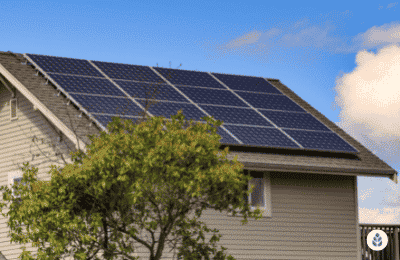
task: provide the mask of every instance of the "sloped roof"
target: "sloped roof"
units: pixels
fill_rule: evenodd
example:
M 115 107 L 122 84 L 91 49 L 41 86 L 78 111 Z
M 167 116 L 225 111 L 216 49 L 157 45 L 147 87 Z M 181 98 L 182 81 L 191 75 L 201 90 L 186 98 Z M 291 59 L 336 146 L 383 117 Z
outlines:
M 380 159 L 366 148 L 302 99 L 277 79 L 266 79 L 273 85 L 335 132 L 359 151 L 358 155 L 342 155 L 333 153 L 302 151 L 290 151 L 283 149 L 266 149 L 231 146 L 230 160 L 237 155 L 239 161 L 243 163 L 248 170 L 258 170 L 292 172 L 302 172 L 349 175 L 356 175 L 388 177 L 397 183 L 397 172 L 386 163 Z M 26 61 L 21 55 L 8 52 L 0 52 L 0 73 L 39 110 L 65 135 L 78 146 L 88 144 L 87 134 L 97 134 L 102 130 L 79 110 L 78 106 L 69 103 L 68 99 L 57 91 L 51 83 L 46 84 L 47 80 L 30 65 L 26 65 Z

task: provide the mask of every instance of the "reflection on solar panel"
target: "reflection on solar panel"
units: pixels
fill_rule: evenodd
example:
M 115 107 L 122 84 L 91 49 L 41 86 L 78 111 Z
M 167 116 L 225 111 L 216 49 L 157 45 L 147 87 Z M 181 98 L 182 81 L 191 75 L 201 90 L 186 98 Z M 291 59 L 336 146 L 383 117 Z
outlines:
M 237 90 L 257 92 L 268 93 L 278 94 L 282 94 L 278 89 L 273 86 L 264 79 L 259 77 L 240 76 L 234 75 L 227 75 L 225 74 L 211 73 L 231 89 L 233 90 Z
M 224 123 L 235 124 L 257 125 L 262 126 L 273 126 L 260 115 L 252 109 L 241 108 L 229 107 L 214 106 L 208 105 L 200 105 L 200 107 L 204 109 L 207 113 L 213 116 L 217 120 L 222 120 Z
M 258 110 L 280 128 L 284 128 L 303 129 L 307 130 L 311 130 L 330 131 L 328 128 L 316 119 L 310 114 L 306 113 L 298 113 L 278 111 L 264 110 Z
M 198 86 L 202 87 L 215 88 L 227 89 L 211 77 L 208 73 L 204 72 L 188 71 L 175 69 L 171 69 L 155 67 L 154 69 L 160 73 L 164 77 L 172 84 L 181 85 Z
M 115 86 L 108 80 L 104 78 L 96 78 L 75 76 L 67 75 L 55 74 L 51 74 L 51 78 L 55 80 L 65 91 L 70 92 L 76 93 L 97 94 L 119 96 L 125 95 Z
M 183 92 L 187 96 L 195 103 L 205 104 L 226 105 L 231 106 L 248 107 L 243 101 L 228 90 L 210 89 L 194 87 L 179 87 L 179 90 Z
M 90 76 L 103 77 L 87 60 L 76 59 L 55 57 L 39 55 L 31 54 L 26 55 L 31 58 L 34 62 L 46 72 L 49 73 L 57 73 L 70 74 Z
M 336 134 L 334 133 L 320 132 L 312 131 L 290 130 L 284 130 L 297 141 L 305 148 L 311 149 L 326 150 L 330 150 L 348 152 L 356 152 L 358 151 L 351 146 L 345 141 Z
M 120 86 L 131 96 L 135 98 L 150 98 L 154 96 L 156 100 L 164 100 L 182 102 L 188 102 L 188 100 L 172 87 L 166 84 L 150 83 L 146 83 L 118 80 L 114 81 Z
M 52 81 L 60 85 L 79 105 L 83 107 L 105 127 L 113 115 L 124 117 L 140 115 L 143 111 L 131 98 L 132 97 L 144 107 L 156 90 L 154 98 L 157 102 L 149 107 L 149 112 L 155 116 L 162 116 L 169 118 L 182 108 L 185 118 L 199 121 L 208 114 L 224 122 L 223 126 L 227 131 L 222 128 L 218 129 L 223 144 L 232 144 L 249 146 L 304 149 L 354 153 L 358 151 L 300 106 L 264 79 L 259 77 L 253 77 L 200 72 L 161 68 L 153 68 L 142 66 L 93 61 L 92 64 L 86 60 L 82 60 L 26 54 L 35 64 L 51 77 Z M 170 86 L 157 73 L 161 74 L 174 86 Z M 102 76 L 99 70 L 113 80 L 112 81 Z
M 225 128 L 231 132 L 240 140 L 244 143 L 249 145 L 262 146 L 274 147 L 285 148 L 299 148 L 299 146 L 291 140 L 285 135 L 277 129 L 273 128 L 256 127 L 244 126 L 224 125 Z
M 109 77 L 113 79 L 117 79 L 132 80 L 143 82 L 151 82 L 166 83 L 148 67 L 145 66 L 131 65 L 106 62 L 93 61 L 93 64 L 97 66 L 101 70 Z
M 289 111 L 306 112 L 305 110 L 291 100 L 286 96 L 282 95 L 262 94 L 253 93 L 237 91 L 236 93 L 240 96 L 251 105 L 256 108 L 276 110 Z
M 186 119 L 188 120 L 192 119 L 197 121 L 201 121 L 201 117 L 207 116 L 201 111 L 195 105 L 186 103 L 182 103 L 162 102 L 158 102 L 158 103 L 150 107 L 149 110 L 150 113 L 156 116 L 163 116 L 167 118 L 170 118 L 171 116 L 176 114 L 178 110 L 182 109 L 182 112 Z M 138 101 L 143 107 L 145 104 L 145 100 L 138 100 Z
M 78 102 L 87 110 L 90 112 L 99 113 L 113 114 L 128 115 L 137 116 L 142 111 L 139 106 L 138 106 L 133 102 L 129 99 L 125 97 L 115 98 L 117 97 L 110 97 L 87 95 L 75 94 L 71 94 L 72 98 L 73 98 Z

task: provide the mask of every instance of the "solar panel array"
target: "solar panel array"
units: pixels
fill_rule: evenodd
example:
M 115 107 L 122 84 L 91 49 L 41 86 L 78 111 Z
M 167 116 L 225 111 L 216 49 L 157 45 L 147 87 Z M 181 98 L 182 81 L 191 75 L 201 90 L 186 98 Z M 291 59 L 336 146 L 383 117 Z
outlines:
M 152 97 L 158 102 L 149 108 L 148 112 L 155 116 L 163 116 L 169 118 L 181 108 L 186 118 L 201 121 L 201 117 L 211 115 L 225 123 L 218 131 L 222 138 L 220 143 L 262 147 L 305 149 L 316 150 L 353 153 L 357 150 L 300 106 L 263 78 L 162 68 L 65 58 L 53 57 L 41 55 L 25 54 L 25 56 L 53 82 L 70 96 L 72 100 L 82 107 L 104 127 L 110 122 L 112 116 L 118 116 L 135 120 L 146 105 L 146 100 Z

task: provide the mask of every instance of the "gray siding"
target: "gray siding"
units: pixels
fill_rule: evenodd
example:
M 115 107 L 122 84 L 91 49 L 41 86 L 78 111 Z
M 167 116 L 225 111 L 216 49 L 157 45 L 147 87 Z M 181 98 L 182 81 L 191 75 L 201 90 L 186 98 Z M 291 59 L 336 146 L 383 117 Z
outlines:
M 354 176 L 340 176 L 292 173 L 271 173 L 272 203 L 272 217 L 258 220 L 251 219 L 245 226 L 241 224 L 241 217 L 227 216 L 221 213 L 209 210 L 203 213 L 201 220 L 205 222 L 210 229 L 217 228 L 222 236 L 219 244 L 228 248 L 228 252 L 237 259 L 279 259 L 352 260 L 358 259 L 356 200 L 354 194 Z M 143 248 L 137 253 L 145 259 L 148 257 Z M 165 253 L 166 259 L 171 257 L 171 254 Z
M 29 161 L 31 165 L 39 166 L 39 178 L 43 180 L 48 180 L 51 175 L 45 174 L 50 170 L 49 166 L 58 162 L 63 162 L 55 156 L 56 152 L 60 151 L 65 154 L 68 154 L 65 144 L 69 147 L 73 147 L 72 143 L 66 140 L 60 142 L 56 150 L 48 146 L 48 144 L 39 142 L 35 145 L 32 141 L 32 137 L 35 136 L 48 142 L 57 143 L 57 135 L 54 127 L 41 115 L 39 111 L 34 111 L 32 104 L 19 93 L 17 92 L 16 96 L 18 100 L 18 110 L 17 108 L 18 119 L 10 121 L 10 109 L 9 102 L 12 94 L 3 87 L 0 87 L 0 185 L 8 185 L 8 172 L 17 170 L 21 167 L 23 162 Z M 16 259 L 22 251 L 19 245 L 14 243 L 10 244 L 10 238 L 8 235 L 7 219 L 0 215 L 0 250 L 7 259 Z M 29 245 L 26 245 L 28 250 L 37 250 Z M 9 212 L 6 208 L 4 213 Z

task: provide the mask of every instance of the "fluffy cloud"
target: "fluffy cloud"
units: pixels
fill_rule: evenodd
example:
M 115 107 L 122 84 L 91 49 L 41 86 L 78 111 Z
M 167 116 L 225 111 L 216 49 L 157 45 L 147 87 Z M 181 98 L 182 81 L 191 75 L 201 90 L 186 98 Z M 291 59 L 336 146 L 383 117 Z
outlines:
M 335 88 L 336 94 L 335 101 L 337 106 L 341 108 L 338 125 L 394 167 L 399 164 L 400 158 L 400 154 L 395 151 L 400 151 L 400 82 L 400 47 L 396 45 L 392 45 L 381 49 L 376 53 L 365 51 L 359 52 L 356 57 L 356 67 L 352 72 L 344 74 L 337 79 Z
M 391 208 L 375 209 L 363 208 L 359 208 L 359 223 L 376 224 L 374 223 L 400 224 L 400 210 L 397 208 Z

